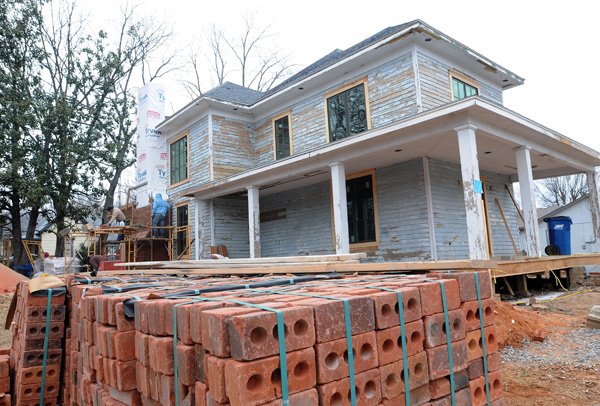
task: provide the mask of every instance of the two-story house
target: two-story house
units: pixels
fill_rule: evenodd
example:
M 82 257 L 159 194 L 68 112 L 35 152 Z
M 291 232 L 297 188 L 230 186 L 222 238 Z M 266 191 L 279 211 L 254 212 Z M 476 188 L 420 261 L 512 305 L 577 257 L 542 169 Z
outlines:
M 519 241 L 515 205 L 510 195 L 512 183 L 518 181 L 526 228 L 525 251 L 532 256 L 540 256 L 533 179 L 582 172 L 590 174 L 596 214 L 599 210 L 595 167 L 600 165 L 599 153 L 502 106 L 504 91 L 523 84 L 524 79 L 427 24 L 418 20 L 386 29 L 345 50 L 335 50 L 264 94 L 228 82 L 204 94 L 157 126 L 168 141 L 170 185 L 167 192 L 174 203 L 174 224 L 191 224 L 193 258 L 203 257 L 211 245 L 225 244 L 231 257 L 259 257 L 367 251 L 373 260 L 434 260 L 514 255 L 511 237 Z

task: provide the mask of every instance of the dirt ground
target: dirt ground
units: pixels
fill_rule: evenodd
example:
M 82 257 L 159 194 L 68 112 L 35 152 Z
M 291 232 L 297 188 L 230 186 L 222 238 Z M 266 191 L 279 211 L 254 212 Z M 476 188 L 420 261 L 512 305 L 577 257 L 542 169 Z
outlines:
M 7 312 L 9 308 L 13 294 L 12 292 L 8 294 L 0 294 L 0 349 L 7 348 L 11 348 L 11 334 L 10 330 L 6 330 L 4 329 L 6 317 Z
M 557 299 L 532 306 L 515 307 L 501 302 L 497 307 L 496 326 L 501 343 L 506 345 L 502 350 L 505 402 L 506 406 L 540 406 L 544 405 L 596 406 L 600 405 L 600 330 L 584 328 L 585 320 L 591 307 L 600 303 L 600 289 L 584 289 L 567 293 Z M 531 341 L 534 336 L 541 338 L 545 336 L 544 342 Z

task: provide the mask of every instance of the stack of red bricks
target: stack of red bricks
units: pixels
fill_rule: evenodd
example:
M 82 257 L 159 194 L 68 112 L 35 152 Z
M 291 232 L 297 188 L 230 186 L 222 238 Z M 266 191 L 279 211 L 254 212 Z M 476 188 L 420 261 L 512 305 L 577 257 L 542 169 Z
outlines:
M 41 291 L 36 295 L 29 293 L 28 281 L 18 283 L 17 292 L 17 304 L 12 326 L 13 335 L 10 361 L 14 374 L 12 397 L 15 405 L 40 405 L 42 387 L 44 386 L 43 406 L 51 406 L 59 404 L 58 400 L 60 384 L 61 366 L 66 309 L 64 305 L 65 293 L 51 296 L 50 314 L 47 314 L 48 297 L 46 291 Z M 44 342 L 46 335 L 46 321 L 50 316 L 46 359 L 45 382 L 42 386 L 43 376 Z

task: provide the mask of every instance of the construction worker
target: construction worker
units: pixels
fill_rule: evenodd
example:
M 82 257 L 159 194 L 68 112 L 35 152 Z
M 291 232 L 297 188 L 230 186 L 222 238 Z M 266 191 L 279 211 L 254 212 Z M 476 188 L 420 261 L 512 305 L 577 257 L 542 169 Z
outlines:
M 109 206 L 107 209 L 107 213 L 111 216 L 107 223 L 110 226 L 115 226 L 115 227 L 119 226 L 121 227 L 125 226 L 125 220 L 126 218 L 123 212 L 117 207 Z M 124 234 L 118 234 L 117 241 L 122 241 L 124 238 Z
M 101 255 L 94 255 L 92 256 L 87 256 L 83 259 L 82 264 L 82 265 L 86 267 L 88 272 L 90 272 L 90 275 L 94 277 L 96 276 L 101 262 L 106 260 L 106 257 Z
M 152 218 L 152 223 L 153 227 L 164 227 L 166 223 L 165 221 L 170 205 L 163 199 L 161 194 L 157 193 L 154 199 L 152 206 L 152 210 L 151 214 Z M 164 229 L 161 228 L 157 229 L 153 229 L 152 237 L 164 237 Z

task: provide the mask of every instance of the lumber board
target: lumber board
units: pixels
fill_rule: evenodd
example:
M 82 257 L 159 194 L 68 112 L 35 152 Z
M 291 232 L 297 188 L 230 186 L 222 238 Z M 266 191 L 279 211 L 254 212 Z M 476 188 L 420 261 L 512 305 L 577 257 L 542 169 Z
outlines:
M 220 259 L 188 260 L 168 261 L 129 262 L 127 263 L 114 264 L 117 266 L 126 267 L 152 267 L 150 268 L 166 267 L 170 268 L 176 265 L 182 265 L 187 268 L 203 267 L 206 265 L 213 265 L 217 262 L 224 264 L 242 264 L 249 265 L 253 264 L 257 265 L 311 262 L 318 263 L 323 262 L 346 261 L 357 261 L 367 257 L 367 253 L 355 253 L 351 254 L 340 254 L 312 256 L 313 255 L 301 256 L 277 257 L 254 258 Z
M 136 269 L 129 271 L 117 271 L 121 274 L 133 274 L 137 273 L 152 274 L 178 274 L 201 275 L 222 275 L 245 274 L 283 274 L 304 273 L 308 274 L 332 272 L 348 273 L 363 272 L 403 272 L 439 270 L 481 270 L 496 267 L 496 261 L 490 260 L 449 260 L 447 261 L 394 262 L 366 263 L 347 263 L 333 262 L 313 264 L 299 263 L 293 263 L 268 267 L 254 264 L 244 267 L 220 267 L 199 269 L 193 268 L 188 269 L 182 268 Z M 116 275 L 115 271 L 110 271 L 105 275 Z
M 578 266 L 593 265 L 600 265 L 600 254 L 579 254 L 581 255 L 539 257 L 505 261 L 498 261 L 497 267 L 493 267 L 492 272 L 495 277 L 505 277 L 530 274 L 553 270 L 556 270 Z

